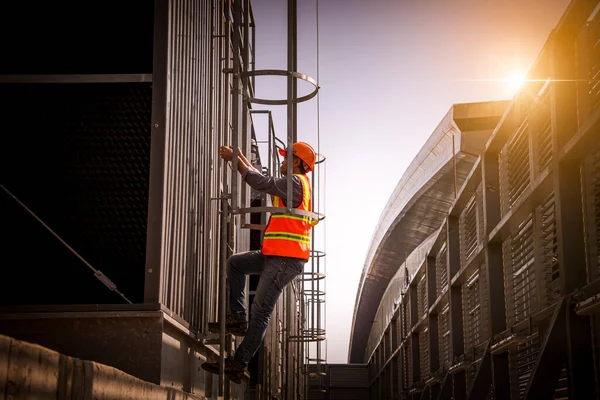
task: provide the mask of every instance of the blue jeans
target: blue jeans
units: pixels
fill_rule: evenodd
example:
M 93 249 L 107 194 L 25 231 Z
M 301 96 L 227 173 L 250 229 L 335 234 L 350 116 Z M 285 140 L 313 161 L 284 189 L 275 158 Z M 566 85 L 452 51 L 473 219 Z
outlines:
M 303 272 L 304 260 L 296 258 L 273 256 L 265 256 L 258 250 L 233 255 L 227 261 L 227 274 L 230 290 L 230 307 L 232 314 L 238 318 L 246 318 L 246 306 L 245 291 L 246 275 L 259 272 L 260 276 L 253 303 L 247 333 L 235 353 L 235 359 L 246 366 L 259 348 L 264 337 L 272 314 L 278 299 L 286 285 Z

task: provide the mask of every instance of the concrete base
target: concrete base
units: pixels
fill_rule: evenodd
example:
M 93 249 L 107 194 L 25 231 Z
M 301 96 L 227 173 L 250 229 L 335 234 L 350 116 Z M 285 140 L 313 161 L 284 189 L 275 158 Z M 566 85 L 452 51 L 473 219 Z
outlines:
M 0 334 L 0 399 L 77 399 L 88 400 L 97 399 L 116 400 L 125 399 L 172 400 L 205 399 L 205 397 L 188 394 L 173 388 L 162 387 L 136 378 L 117 369 L 98 363 L 67 356 L 38 345 L 16 340 Z
M 62 358 L 67 359 L 71 357 L 109 366 L 120 372 L 137 378 L 148 383 L 207 398 L 217 398 L 218 376 L 206 372 L 199 367 L 207 359 L 218 360 L 218 352 L 213 348 L 203 345 L 187 328 L 184 322 L 177 319 L 159 305 L 140 304 L 131 306 L 119 306 L 120 310 L 112 309 L 118 306 L 24 307 L 10 310 L 0 310 L 0 335 L 42 346 L 62 354 Z M 241 386 L 230 384 L 231 399 L 243 399 L 246 387 L 244 382 Z M 0 352 L 5 353 L 5 349 L 0 346 Z M 0 380 L 3 373 L 0 368 Z

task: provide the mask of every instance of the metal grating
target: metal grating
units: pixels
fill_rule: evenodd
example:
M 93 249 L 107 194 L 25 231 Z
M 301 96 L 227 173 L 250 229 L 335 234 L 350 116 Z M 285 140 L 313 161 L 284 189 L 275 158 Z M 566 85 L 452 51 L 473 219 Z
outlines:
M 477 224 L 477 196 L 474 194 L 461 214 L 460 219 L 460 232 L 461 254 L 461 264 L 464 268 L 470 259 L 476 252 L 478 247 L 478 236 L 479 236 Z
M 550 96 L 550 90 L 547 89 L 543 92 L 535 109 L 536 113 L 535 117 L 537 122 L 534 140 L 537 163 L 537 173 L 541 172 L 552 162 L 552 128 L 551 119 Z
M 542 205 L 538 206 L 537 211 L 540 229 L 540 233 L 541 261 L 543 269 L 543 274 L 545 286 L 545 304 L 550 305 L 556 302 L 560 296 L 561 292 L 561 281 L 558 258 L 558 249 L 554 195 L 553 192 L 544 202 Z
M 503 215 L 515 204 L 530 184 L 529 139 L 529 123 L 527 117 L 522 123 L 515 134 L 502 150 L 499 155 L 499 161 L 501 178 L 500 181 L 501 207 Z
M 422 274 L 421 278 L 419 280 L 417 287 L 417 315 L 418 321 L 427 313 L 428 309 L 427 287 L 426 283 L 427 283 L 426 275 Z
M 443 371 L 447 371 L 451 364 L 450 353 L 450 336 L 449 313 L 449 305 L 446 305 L 441 312 L 438 317 L 438 332 L 439 354 L 440 359 L 439 363 Z
M 522 399 L 524 395 L 537 360 L 540 347 L 540 333 L 536 332 L 529 336 L 526 341 L 520 344 L 516 348 L 509 351 L 509 364 L 511 392 L 511 399 Z
M 419 332 L 419 348 L 420 376 L 421 380 L 425 380 L 429 377 L 430 371 L 429 355 L 428 336 L 428 328 L 426 327 Z
M 532 215 L 529 215 L 519 226 L 511 237 L 503 243 L 503 255 L 505 275 L 505 288 L 507 320 L 509 326 L 513 325 L 524 320 L 538 310 L 537 297 L 537 287 L 535 279 L 534 256 L 534 235 Z
M 436 293 L 438 296 L 442 294 L 447 289 L 448 285 L 447 256 L 447 247 L 446 243 L 444 243 L 436 258 Z

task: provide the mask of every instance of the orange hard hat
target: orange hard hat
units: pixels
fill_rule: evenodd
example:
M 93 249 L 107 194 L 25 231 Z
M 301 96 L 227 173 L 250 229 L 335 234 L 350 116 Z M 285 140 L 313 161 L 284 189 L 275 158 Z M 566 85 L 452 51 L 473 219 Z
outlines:
M 304 142 L 297 142 L 292 145 L 293 153 L 296 156 L 306 163 L 309 167 L 309 171 L 313 170 L 316 159 L 316 153 L 312 147 L 308 144 Z M 287 153 L 287 149 L 279 149 L 280 154 L 285 157 Z

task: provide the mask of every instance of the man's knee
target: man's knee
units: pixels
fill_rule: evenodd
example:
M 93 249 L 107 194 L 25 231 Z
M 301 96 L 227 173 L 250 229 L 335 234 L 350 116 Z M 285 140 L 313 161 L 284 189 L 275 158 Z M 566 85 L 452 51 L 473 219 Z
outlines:
M 240 258 L 238 254 L 234 254 L 228 258 L 226 264 L 226 268 L 227 276 L 230 276 L 231 272 L 234 271 L 238 272 L 237 268 L 239 265 L 239 258 Z

